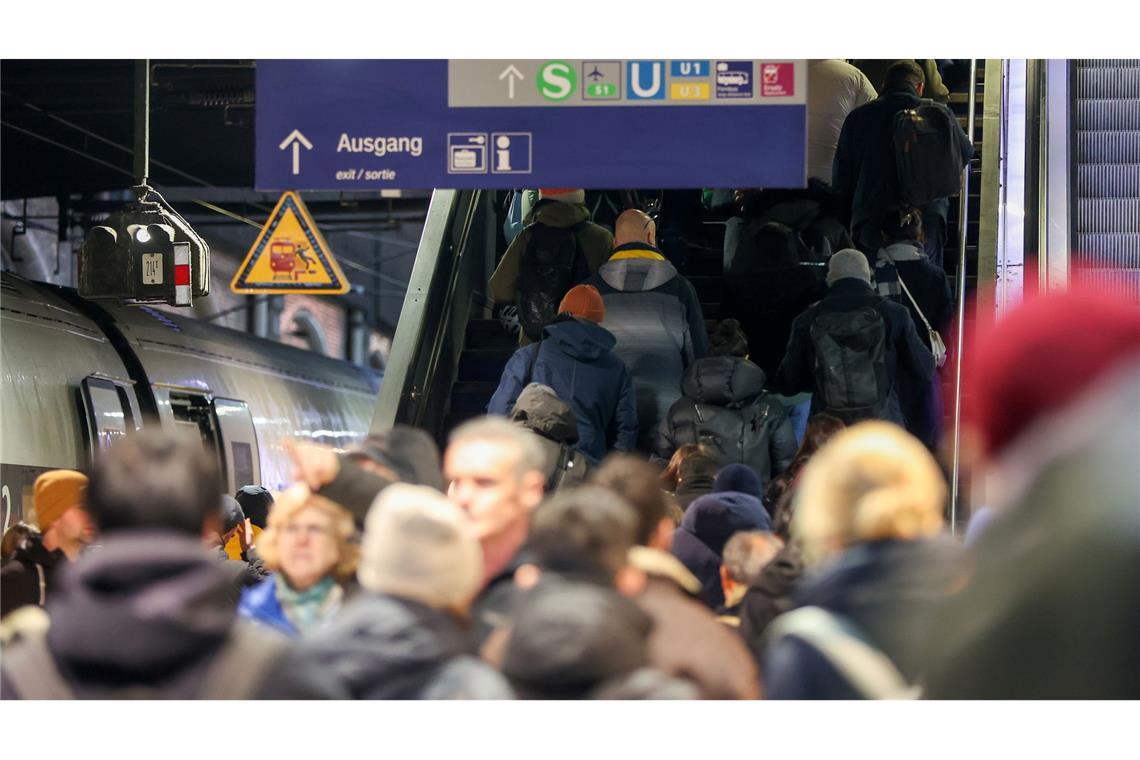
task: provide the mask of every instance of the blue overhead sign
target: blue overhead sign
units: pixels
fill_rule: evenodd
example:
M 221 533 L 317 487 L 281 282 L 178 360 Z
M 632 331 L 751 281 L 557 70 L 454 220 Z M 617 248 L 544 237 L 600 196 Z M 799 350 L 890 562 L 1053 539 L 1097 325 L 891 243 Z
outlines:
M 391 188 L 648 187 L 800 187 L 805 185 L 806 64 L 801 60 L 549 60 L 369 60 L 357 61 L 266 60 L 257 62 L 256 187 L 265 190 L 375 190 Z

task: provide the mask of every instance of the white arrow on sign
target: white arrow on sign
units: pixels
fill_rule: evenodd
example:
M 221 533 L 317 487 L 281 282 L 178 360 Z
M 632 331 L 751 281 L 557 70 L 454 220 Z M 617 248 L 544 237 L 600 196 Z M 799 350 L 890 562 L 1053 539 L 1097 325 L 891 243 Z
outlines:
M 292 175 L 299 175 L 299 151 L 302 144 L 308 150 L 314 148 L 312 144 L 298 129 L 294 129 L 279 146 L 279 150 L 284 150 L 292 144 L 293 152 L 293 158 Z
M 524 78 L 524 76 L 512 63 L 497 77 L 500 81 L 506 78 L 508 83 L 508 95 L 509 99 L 514 99 L 515 95 L 515 82 Z

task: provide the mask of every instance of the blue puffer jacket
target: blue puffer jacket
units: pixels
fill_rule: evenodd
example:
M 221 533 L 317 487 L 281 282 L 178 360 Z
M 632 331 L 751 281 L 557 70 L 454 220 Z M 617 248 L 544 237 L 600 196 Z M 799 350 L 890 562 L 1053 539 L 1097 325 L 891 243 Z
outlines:
M 286 616 L 276 594 L 276 584 L 275 575 L 271 574 L 260 582 L 243 590 L 238 609 L 239 615 L 273 628 L 293 637 L 299 636 L 299 632 Z
M 578 427 L 577 449 L 596 463 L 611 449 L 630 452 L 636 444 L 638 430 L 636 402 L 630 375 L 622 361 L 612 351 L 616 340 L 608 330 L 585 319 L 561 318 L 544 329 L 544 340 L 517 350 L 505 368 L 498 387 L 487 408 L 490 414 L 508 416 L 525 385 L 534 382 L 550 386 L 561 400 L 569 404 L 574 411 Z
M 725 603 L 719 574 L 725 544 L 737 531 L 771 531 L 770 518 L 761 500 L 751 495 L 733 491 L 709 493 L 693 501 L 686 510 L 681 524 L 674 535 L 672 552 L 702 583 L 700 599 L 714 610 Z

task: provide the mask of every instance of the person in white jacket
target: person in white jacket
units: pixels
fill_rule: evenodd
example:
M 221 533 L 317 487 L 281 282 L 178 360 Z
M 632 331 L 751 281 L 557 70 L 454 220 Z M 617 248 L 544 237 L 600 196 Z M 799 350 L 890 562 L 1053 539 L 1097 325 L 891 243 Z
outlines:
M 875 88 L 863 72 L 850 64 L 838 59 L 812 60 L 808 69 L 808 109 L 807 116 L 808 142 L 807 177 L 815 177 L 830 183 L 832 176 L 832 164 L 841 130 L 848 113 L 857 107 L 873 100 L 878 96 Z

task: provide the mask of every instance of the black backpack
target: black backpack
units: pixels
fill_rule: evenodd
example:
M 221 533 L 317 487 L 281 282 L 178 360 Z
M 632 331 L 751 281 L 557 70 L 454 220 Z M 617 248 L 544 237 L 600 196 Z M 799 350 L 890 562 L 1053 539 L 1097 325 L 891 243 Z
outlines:
M 553 320 L 562 299 L 571 288 L 585 280 L 589 275 L 589 266 L 580 244 L 578 233 L 588 222 L 582 222 L 568 228 L 558 228 L 535 222 L 528 227 L 529 239 L 520 261 L 518 288 L 519 319 L 522 331 L 533 341 L 541 340 L 543 328 Z
M 963 166 L 958 125 L 950 111 L 924 98 L 918 106 L 898 112 L 894 117 L 893 130 L 894 151 L 901 201 L 917 206 L 960 193 Z
M 821 311 L 813 321 L 809 330 L 815 357 L 815 384 L 820 410 L 833 414 L 849 424 L 859 420 L 871 418 L 886 419 L 889 390 L 886 357 L 886 323 L 875 306 L 867 306 L 854 311 Z

